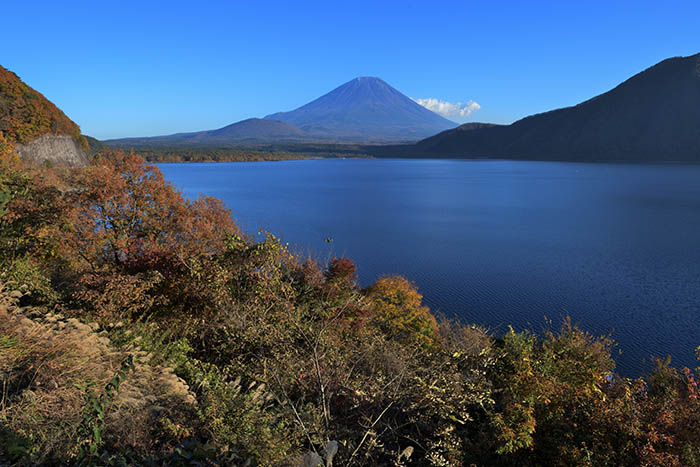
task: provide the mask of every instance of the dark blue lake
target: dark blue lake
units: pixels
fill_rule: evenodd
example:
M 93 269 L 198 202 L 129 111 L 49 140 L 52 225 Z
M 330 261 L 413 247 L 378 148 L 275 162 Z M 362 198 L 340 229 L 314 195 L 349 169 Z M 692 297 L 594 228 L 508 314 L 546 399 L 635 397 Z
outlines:
M 431 308 L 489 328 L 498 334 L 508 327 L 542 329 L 547 316 L 557 325 L 565 315 L 595 335 L 611 334 L 622 352 L 617 358 L 619 372 L 634 377 L 650 367 L 650 357 L 671 354 L 676 365 L 695 367 L 694 348 L 700 344 L 700 165 L 629 165 L 498 161 L 326 159 L 284 162 L 159 164 L 166 176 L 190 198 L 206 193 L 223 199 L 241 226 L 253 233 L 261 226 L 320 259 L 347 255 L 356 261 L 363 286 L 386 274 L 402 274 L 416 283 Z

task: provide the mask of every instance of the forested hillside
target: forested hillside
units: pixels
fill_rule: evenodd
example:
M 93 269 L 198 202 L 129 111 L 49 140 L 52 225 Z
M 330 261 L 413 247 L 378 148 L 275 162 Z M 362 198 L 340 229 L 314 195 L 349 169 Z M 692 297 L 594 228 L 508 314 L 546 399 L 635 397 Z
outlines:
M 108 153 L 97 157 L 84 169 L 52 168 L 30 164 L 10 155 L 0 156 L 0 373 L 2 392 L 0 411 L 0 465 L 76 464 L 87 465 L 420 465 L 631 465 L 700 465 L 700 394 L 694 370 L 674 368 L 662 360 L 647 378 L 632 380 L 616 375 L 612 341 L 589 335 L 572 324 L 540 333 L 518 330 L 497 337 L 476 326 L 435 317 L 423 304 L 417 286 L 399 276 L 383 277 L 365 290 L 357 285 L 355 266 L 349 258 L 334 258 L 322 265 L 291 250 L 271 233 L 259 242 L 242 232 L 220 201 L 206 197 L 189 203 L 156 169 L 134 154 Z
M 56 135 L 69 135 L 86 147 L 87 143 L 82 139 L 80 128 L 72 121 L 57 107 L 40 93 L 28 86 L 16 75 L 10 71 L 0 66 L 0 132 L 5 140 L 15 143 L 27 143 L 36 138 L 47 134 Z

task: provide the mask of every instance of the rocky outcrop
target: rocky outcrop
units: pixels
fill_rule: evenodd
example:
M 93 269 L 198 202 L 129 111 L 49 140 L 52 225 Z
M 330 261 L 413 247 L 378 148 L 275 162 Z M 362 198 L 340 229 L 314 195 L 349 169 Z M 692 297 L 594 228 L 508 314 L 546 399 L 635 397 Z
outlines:
M 57 166 L 76 167 L 82 167 L 88 165 L 88 159 L 87 154 L 72 137 L 64 135 L 44 135 L 26 144 L 17 144 L 15 149 L 22 159 L 31 160 L 42 164 L 47 162 Z

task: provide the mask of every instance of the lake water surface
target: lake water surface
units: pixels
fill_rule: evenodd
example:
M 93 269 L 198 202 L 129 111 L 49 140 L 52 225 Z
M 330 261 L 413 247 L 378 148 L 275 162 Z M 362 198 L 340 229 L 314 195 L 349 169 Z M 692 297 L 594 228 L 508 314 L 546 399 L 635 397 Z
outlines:
M 547 316 L 557 326 L 566 315 L 595 335 L 611 334 L 622 352 L 617 358 L 619 372 L 635 377 L 649 367 L 650 357 L 672 355 L 675 364 L 695 367 L 694 348 L 700 344 L 700 165 L 632 165 L 497 161 L 366 159 L 324 159 L 286 162 L 159 164 L 166 177 L 191 198 L 203 193 L 223 199 L 241 226 L 253 233 L 261 226 L 320 259 L 347 255 L 357 262 L 361 284 L 367 285 L 383 274 L 400 274 L 416 282 L 431 308 L 489 328 L 498 334 L 508 327 L 542 329 Z

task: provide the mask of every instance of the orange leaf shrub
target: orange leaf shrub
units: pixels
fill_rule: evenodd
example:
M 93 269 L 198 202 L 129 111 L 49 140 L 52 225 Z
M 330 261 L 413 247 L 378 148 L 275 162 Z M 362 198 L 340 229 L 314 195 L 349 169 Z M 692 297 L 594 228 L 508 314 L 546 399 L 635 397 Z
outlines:
M 402 276 L 396 275 L 382 278 L 367 289 L 367 295 L 370 299 L 372 304 L 372 322 L 389 337 L 401 341 L 408 341 L 416 339 L 426 345 L 432 345 L 437 340 L 437 322 L 428 307 L 422 305 L 422 296 L 418 291 L 416 286 Z

